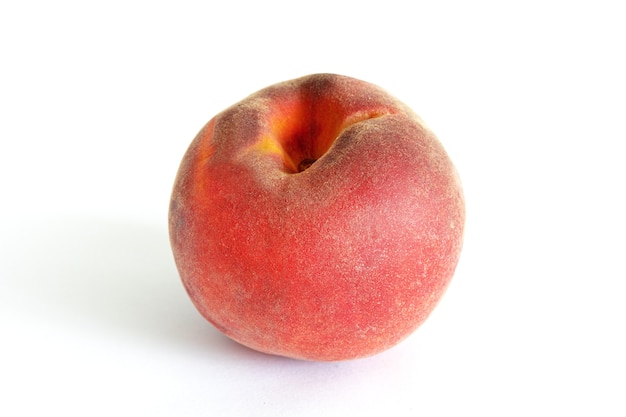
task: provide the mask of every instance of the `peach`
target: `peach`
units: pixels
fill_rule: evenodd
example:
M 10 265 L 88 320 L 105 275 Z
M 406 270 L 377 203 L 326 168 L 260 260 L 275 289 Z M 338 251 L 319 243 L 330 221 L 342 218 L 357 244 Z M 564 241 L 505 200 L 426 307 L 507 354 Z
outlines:
M 196 136 L 183 158 L 174 184 L 169 213 L 169 229 L 174 258 L 185 288 L 199 312 L 220 331 L 241 344 L 262 352 L 306 360 L 335 361 L 359 358 L 382 352 L 406 338 L 428 317 L 450 283 L 460 255 L 465 218 L 464 199 L 458 174 L 439 140 L 407 106 L 377 86 L 352 78 L 331 74 L 315 74 L 267 87 L 213 117 Z

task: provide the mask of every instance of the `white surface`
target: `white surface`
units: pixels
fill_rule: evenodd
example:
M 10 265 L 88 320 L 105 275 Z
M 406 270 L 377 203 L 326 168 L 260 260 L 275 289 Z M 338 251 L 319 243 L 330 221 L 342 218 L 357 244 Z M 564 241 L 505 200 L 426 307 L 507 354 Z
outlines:
M 274 416 L 603 415 L 626 415 L 624 265 L 626 221 L 624 152 L 626 103 L 625 16 L 620 2 L 520 2 L 430 2 L 409 7 L 399 2 L 343 2 L 221 4 L 179 2 L 166 6 L 150 2 L 24 2 L 0 5 L 0 335 L 0 415 L 133 416 Z M 411 106 L 438 134 L 460 171 L 465 188 L 468 217 L 465 248 L 451 288 L 428 322 L 401 345 L 375 357 L 346 363 L 308 363 L 266 356 L 240 347 L 219 334 L 195 312 L 181 286 L 170 254 L 166 225 L 169 192 L 182 154 L 198 129 L 216 113 L 266 85 L 315 72 L 338 72 L 379 84 Z

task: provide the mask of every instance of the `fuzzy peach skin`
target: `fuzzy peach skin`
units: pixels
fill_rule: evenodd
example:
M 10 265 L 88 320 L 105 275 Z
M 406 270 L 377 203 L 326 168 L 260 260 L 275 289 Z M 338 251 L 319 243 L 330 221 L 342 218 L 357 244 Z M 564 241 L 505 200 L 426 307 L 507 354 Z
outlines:
M 174 258 L 185 288 L 199 312 L 219 330 L 236 341 L 258 351 L 306 360 L 335 361 L 365 357 L 388 349 L 407 337 L 427 318 L 447 288 L 457 264 L 462 246 L 465 211 L 461 184 L 455 168 L 437 138 L 409 108 L 377 86 L 355 79 L 331 74 L 316 74 L 273 85 L 252 95 L 215 116 L 196 136 L 182 160 L 172 193 L 169 215 L 169 229 Z

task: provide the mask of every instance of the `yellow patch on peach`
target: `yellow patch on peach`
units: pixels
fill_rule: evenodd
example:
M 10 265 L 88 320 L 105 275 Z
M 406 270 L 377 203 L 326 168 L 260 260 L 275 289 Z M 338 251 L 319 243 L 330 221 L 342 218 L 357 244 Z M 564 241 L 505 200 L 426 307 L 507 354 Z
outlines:
M 298 168 L 288 153 L 283 148 L 279 141 L 274 137 L 276 136 L 269 134 L 271 135 L 265 135 L 257 142 L 250 147 L 249 150 L 265 155 L 274 155 L 280 157 L 285 167 L 292 172 L 297 172 Z
M 277 155 L 282 156 L 284 152 L 280 145 L 273 137 L 269 135 L 265 135 L 257 142 L 251 147 L 253 150 L 261 153 L 265 155 L 270 155 L 274 154 Z

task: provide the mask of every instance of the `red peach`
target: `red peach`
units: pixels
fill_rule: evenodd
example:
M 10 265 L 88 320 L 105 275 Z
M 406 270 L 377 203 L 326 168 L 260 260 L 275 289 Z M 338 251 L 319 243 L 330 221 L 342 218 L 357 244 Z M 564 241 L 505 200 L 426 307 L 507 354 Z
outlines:
M 186 291 L 201 314 L 218 329 L 237 342 L 259 351 L 300 359 L 332 361 L 366 357 L 392 347 L 412 333 L 432 312 L 451 280 L 460 255 L 465 218 L 464 199 L 458 174 L 438 139 L 408 107 L 377 86 L 348 77 L 330 74 L 317 74 L 269 86 L 216 115 L 196 136 L 183 158 L 173 189 L 169 215 L 170 236 L 174 257 Z

